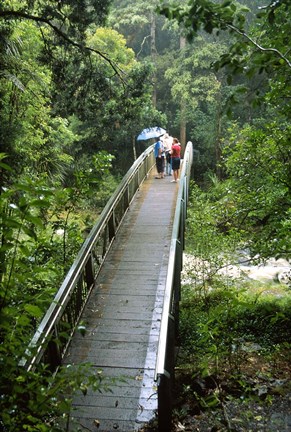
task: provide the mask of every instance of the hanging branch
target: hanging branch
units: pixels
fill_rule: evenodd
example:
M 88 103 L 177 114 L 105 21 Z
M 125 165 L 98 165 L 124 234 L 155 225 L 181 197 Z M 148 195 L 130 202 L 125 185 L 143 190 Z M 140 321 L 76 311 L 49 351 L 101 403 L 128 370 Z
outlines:
M 75 41 L 68 37 L 68 35 L 61 30 L 48 19 L 41 17 L 29 14 L 19 11 L 0 11 L 0 17 L 11 19 L 14 18 L 21 18 L 37 22 L 38 23 L 43 23 L 49 26 L 57 34 L 63 39 L 71 45 L 75 47 L 84 52 L 93 52 L 97 54 L 107 62 L 108 62 L 111 67 L 115 73 L 120 79 L 124 84 L 124 81 L 121 75 L 124 73 L 120 67 L 113 61 L 107 56 L 107 54 L 95 49 L 81 44 Z
M 290 69 L 291 67 L 291 63 L 280 51 L 275 48 L 265 48 L 260 45 L 248 35 L 243 31 L 240 30 L 236 27 L 232 25 L 228 24 L 227 23 L 227 27 L 232 30 L 244 37 L 249 41 L 262 52 L 270 52 L 274 53 L 280 57 L 287 64 Z

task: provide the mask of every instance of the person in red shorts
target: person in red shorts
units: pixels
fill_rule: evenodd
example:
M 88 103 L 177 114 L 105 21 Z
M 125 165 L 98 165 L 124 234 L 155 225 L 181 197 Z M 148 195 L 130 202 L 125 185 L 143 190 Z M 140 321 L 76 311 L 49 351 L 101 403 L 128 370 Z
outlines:
M 179 177 L 179 173 L 181 158 L 181 144 L 180 144 L 178 139 L 177 138 L 173 138 L 173 142 L 171 148 L 171 161 L 174 179 L 171 181 L 176 183 L 179 180 L 178 175 Z

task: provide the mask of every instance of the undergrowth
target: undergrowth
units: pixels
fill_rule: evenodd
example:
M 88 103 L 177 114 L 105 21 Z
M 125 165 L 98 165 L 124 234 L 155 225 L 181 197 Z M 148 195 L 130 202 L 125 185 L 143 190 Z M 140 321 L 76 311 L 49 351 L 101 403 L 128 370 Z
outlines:
M 175 415 L 178 419 L 186 415 L 198 415 L 202 412 L 222 407 L 233 398 L 240 401 L 253 400 L 270 404 L 275 394 L 280 395 L 290 391 L 289 376 L 291 328 L 291 294 L 287 287 L 280 287 L 286 295 L 278 297 L 260 295 L 253 293 L 249 284 L 240 282 L 239 286 L 234 282 L 231 287 L 228 281 L 225 285 L 222 277 L 220 285 L 207 291 L 188 285 L 183 287 L 180 315 L 180 334 L 181 346 L 179 352 L 176 371 L 176 406 Z
M 186 235 L 187 250 L 191 255 L 189 270 L 184 268 L 185 278 L 182 288 L 180 308 L 179 335 L 180 345 L 176 361 L 175 388 L 174 430 L 197 431 L 222 431 L 281 430 L 266 426 L 271 416 L 266 409 L 281 403 L 287 405 L 291 393 L 290 380 L 291 302 L 291 290 L 285 285 L 271 281 L 266 284 L 248 279 L 242 274 L 230 274 L 228 269 L 237 269 L 241 252 L 246 253 L 248 265 L 261 258 L 251 253 L 247 246 L 245 233 L 230 226 L 223 230 L 219 222 L 229 209 L 223 200 L 225 190 L 219 182 L 207 192 L 203 192 L 193 184 Z

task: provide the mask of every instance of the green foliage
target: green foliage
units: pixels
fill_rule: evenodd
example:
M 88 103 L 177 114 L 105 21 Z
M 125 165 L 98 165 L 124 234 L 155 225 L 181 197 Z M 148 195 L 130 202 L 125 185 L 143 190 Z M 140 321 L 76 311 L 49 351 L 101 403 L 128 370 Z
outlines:
M 13 37 L 18 44 L 19 48 L 11 53 L 6 63 L 6 67 L 10 75 L 15 75 L 22 86 L 21 88 L 4 79 L 0 80 L 0 90 L 3 95 L 3 103 L 0 107 L 2 121 L 0 128 L 0 137 L 3 149 L 7 154 L 9 162 L 15 169 L 15 175 L 22 173 L 34 176 L 45 173 L 50 179 L 55 178 L 62 181 L 66 169 L 72 160 L 66 151 L 76 137 L 69 130 L 67 121 L 59 117 L 52 117 L 48 93 L 51 82 L 51 74 L 48 67 L 39 63 L 39 56 L 43 48 L 43 44 L 39 36 L 39 31 L 33 23 L 28 23 L 20 23 L 13 33 Z
M 119 68 L 125 71 L 130 69 L 135 61 L 134 56 L 134 52 L 130 49 L 126 47 L 125 38 L 121 34 L 114 30 L 109 28 L 103 28 L 99 27 L 92 35 L 88 34 L 88 45 L 93 48 L 98 49 L 104 52 L 110 53 L 111 60 L 117 63 Z
M 157 53 L 161 54 L 168 52 L 168 48 L 169 41 L 174 39 L 178 40 L 177 33 L 169 30 L 169 23 L 164 17 L 160 16 L 156 13 L 157 0 L 152 0 L 145 2 L 141 0 L 113 0 L 112 5 L 108 19 L 108 23 L 110 26 L 126 36 L 128 46 L 132 47 L 139 59 L 147 59 L 151 54 L 154 45 Z M 155 40 L 151 40 L 150 34 L 153 23 L 156 28 Z
M 209 192 L 201 193 L 197 187 L 193 187 L 193 210 L 189 219 L 193 222 L 187 230 L 193 230 L 193 241 L 189 238 L 189 245 L 194 245 L 195 252 L 199 251 L 200 239 L 202 235 L 202 250 L 203 246 L 203 236 L 211 238 L 214 234 L 218 244 L 217 249 L 219 253 L 219 242 L 222 245 L 231 243 L 239 248 L 241 244 L 248 248 L 253 256 L 259 255 L 262 259 L 272 257 L 290 259 L 290 148 L 288 144 L 290 140 L 290 127 L 282 123 L 278 125 L 274 123 L 264 127 L 245 126 L 244 129 L 235 127 L 230 131 L 228 142 L 223 151 L 224 165 L 229 179 L 222 182 L 209 183 Z
M 90 365 L 73 366 L 71 365 L 63 366 L 55 377 L 45 368 L 39 368 L 34 371 L 28 372 L 17 364 L 19 357 L 14 356 L 15 353 L 5 352 L 0 348 L 0 355 L 1 367 L 5 365 L 1 379 L 1 415 L 0 422 L 1 430 L 6 432 L 31 431 L 54 432 L 61 432 L 69 430 L 78 430 L 70 416 L 72 401 L 72 396 L 77 390 L 81 392 L 85 395 L 89 388 L 94 391 L 101 393 L 110 391 L 110 387 L 111 381 L 102 375 L 102 371 L 92 372 Z M 3 362 L 3 357 L 9 355 L 10 361 Z
M 224 86 L 221 77 L 211 69 L 212 62 L 220 56 L 226 49 L 225 44 L 219 44 L 213 39 L 209 40 L 200 36 L 195 39 L 195 47 L 190 44 L 172 54 L 164 74 L 167 81 L 171 98 L 174 102 L 172 111 L 175 116 L 172 120 L 172 127 L 174 126 L 178 129 L 182 120 L 186 122 L 188 131 L 195 148 L 195 156 L 194 161 L 196 178 L 200 177 L 202 173 L 209 169 L 215 170 L 218 157 L 216 149 L 221 138 L 222 132 L 221 128 L 223 107 L 226 99 Z M 163 61 L 161 66 L 164 67 Z
M 217 276 L 224 265 L 234 261 L 237 247 L 248 245 L 253 255 L 290 257 L 290 62 L 287 47 L 290 33 L 289 0 L 279 0 L 264 8 L 255 16 L 257 2 L 247 1 L 251 14 L 237 2 L 201 0 L 181 1 L 175 6 L 165 6 L 162 12 L 176 23 L 154 15 L 157 2 L 91 0 L 87 1 L 4 1 L 0 4 L 0 145 L 7 158 L 0 161 L 0 204 L 1 226 L 0 269 L 1 369 L 5 371 L 1 383 L 5 430 L 64 430 L 66 425 L 55 420 L 61 412 L 68 412 L 70 400 L 65 394 L 58 400 L 59 389 L 77 385 L 84 390 L 87 384 L 65 371 L 54 381 L 46 380 L 43 369 L 27 375 L 18 365 L 30 337 L 49 304 L 93 222 L 118 182 L 119 176 L 131 165 L 133 158 L 134 138 L 143 127 L 156 123 L 179 134 L 180 122 L 186 120 L 189 137 L 195 144 L 195 174 L 209 189 L 203 194 L 194 186 L 187 230 L 189 249 L 196 257 L 191 273 L 195 276 L 195 295 L 190 289 L 183 307 L 182 331 L 190 356 L 195 339 L 199 341 L 198 349 L 207 353 L 200 367 L 206 373 L 217 370 L 225 359 L 237 370 L 244 355 L 240 348 L 259 337 L 255 329 L 261 330 L 263 345 L 282 343 L 275 331 L 287 339 L 290 316 L 284 305 L 269 303 L 248 298 L 229 281 Z M 179 50 L 180 26 L 190 41 L 195 35 L 195 43 Z M 105 19 L 111 2 L 113 7 L 109 22 L 116 29 L 122 30 L 127 39 L 105 25 Z M 217 404 L 217 394 L 200 400 L 207 406 Z M 152 106 L 152 85 L 157 85 L 157 109 Z M 236 124 L 225 117 L 226 112 L 236 118 Z M 222 183 L 214 173 L 229 177 Z M 197 317 L 190 313 L 197 307 Z M 146 59 L 142 64 L 136 58 Z
M 83 391 L 89 386 L 105 390 L 106 384 L 83 370 L 71 371 L 66 369 L 55 377 L 43 369 L 27 372 L 19 365 L 31 338 L 77 253 L 84 239 L 81 231 L 88 228 L 83 220 L 78 220 L 76 196 L 73 188 L 60 189 L 48 186 L 47 177 L 37 179 L 23 176 L 20 182 L 11 184 L 3 189 L 0 198 L 1 234 L 0 256 L 1 260 L 0 275 L 0 320 L 1 324 L 0 339 L 0 359 L 2 374 L 0 382 L 2 426 L 5 431 L 31 430 L 54 431 L 65 430 L 64 421 L 58 418 L 69 413 L 71 399 L 66 392 L 79 388 Z M 82 202 L 82 194 L 88 194 L 88 184 L 92 189 L 93 179 L 91 171 L 86 178 L 80 174 L 78 178 L 83 180 L 78 182 L 75 189 L 78 193 L 78 197 Z M 106 154 L 94 159 L 95 167 L 103 171 L 103 182 L 108 175 L 111 160 Z M 1 155 L 1 170 L 13 171 L 5 162 L 5 155 Z M 102 186 L 102 174 L 99 174 L 99 185 Z
M 222 38 L 225 31 L 228 31 L 230 38 L 228 50 L 220 55 L 219 59 L 214 59 L 214 68 L 217 70 L 225 68 L 229 85 L 239 75 L 252 81 L 255 76 L 261 75 L 263 81 L 267 75 L 276 81 L 280 87 L 284 86 L 283 97 L 290 98 L 289 76 L 291 65 L 289 53 L 284 54 L 287 42 L 286 36 L 290 31 L 290 21 L 288 17 L 289 1 L 282 1 L 274 2 L 266 7 L 260 7 L 258 15 L 253 15 L 250 23 L 248 18 L 250 10 L 234 1 L 226 1 L 220 4 L 209 0 L 189 0 L 186 7 L 182 5 L 160 6 L 160 13 L 178 22 L 184 29 L 189 40 L 200 34 L 201 29 L 211 34 L 219 34 L 222 30 Z M 256 102 L 260 93 L 264 95 L 265 85 L 255 88 Z
M 223 288 L 221 284 L 214 283 L 206 296 L 201 297 L 200 293 L 191 286 L 184 287 L 182 293 L 182 301 L 180 315 L 181 320 L 180 325 L 181 347 L 178 370 L 184 371 L 182 380 L 187 384 L 183 391 L 183 398 L 198 412 L 220 408 L 231 400 L 239 405 L 243 401 L 255 401 L 260 405 L 270 403 L 276 394 L 284 395 L 289 391 L 288 378 L 288 361 L 290 361 L 290 326 L 291 322 L 290 305 L 291 300 L 290 293 L 286 289 L 281 298 L 252 295 L 252 284 L 245 285 L 245 290 L 241 290 L 241 284 L 234 284 Z M 273 384 L 276 380 L 281 382 L 277 390 Z M 235 416 L 240 418 L 242 414 Z M 282 377 L 281 381 L 277 377 Z
M 45 182 L 36 185 L 28 178 L 24 183 L 13 185 L 2 193 L 0 197 L 2 223 L 1 224 L 1 308 L 14 304 L 14 308 L 19 308 L 19 314 L 21 314 L 26 301 L 31 302 L 41 308 L 43 314 L 50 302 L 56 286 L 61 280 L 65 271 L 72 262 L 72 254 L 76 253 L 83 239 L 80 235 L 80 228 L 78 237 L 72 235 L 73 229 L 73 223 L 67 223 L 66 237 L 70 234 L 70 247 L 56 234 L 56 229 L 60 227 L 61 214 L 57 226 L 56 217 L 57 205 L 53 208 L 59 196 L 56 190 L 48 188 Z M 70 256 L 70 260 L 64 257 Z M 15 312 L 11 315 L 15 318 Z
M 150 87 L 148 80 L 150 69 L 147 65 L 139 65 L 135 60 L 133 51 L 125 46 L 125 39 L 113 29 L 95 26 L 102 24 L 109 5 L 109 1 L 72 2 L 66 2 L 56 6 L 53 2 L 22 2 L 26 8 L 24 13 L 21 9 L 21 5 L 16 0 L 3 4 L 3 16 L 0 12 L 0 33 L 6 34 L 4 30 L 9 23 L 9 34 L 0 50 L 1 61 L 5 64 L 5 72 L 0 78 L 0 88 L 4 103 L 0 106 L 2 121 L 0 128 L 0 138 L 3 149 L 20 172 L 25 166 L 37 173 L 44 171 L 56 176 L 61 181 L 66 181 L 72 160 L 69 156 L 86 159 L 85 154 L 89 158 L 101 149 L 116 155 L 118 161 L 124 159 L 120 155 L 124 152 L 126 161 L 133 160 L 131 137 L 137 134 L 141 127 L 137 124 L 151 105 Z M 20 21 L 9 21 L 17 15 Z M 69 123 L 68 118 L 73 119 L 73 124 Z M 120 170 L 123 174 L 128 166 Z
M 29 1 L 25 0 L 21 1 L 15 0 L 10 1 L 4 0 L 1 5 L 0 16 L 9 19 L 21 18 L 42 23 L 52 27 L 58 36 L 62 34 L 61 28 L 67 26 L 67 32 L 63 35 L 82 41 L 84 32 L 90 24 L 100 25 L 104 24 L 108 11 L 110 0 L 91 0 L 87 2 L 83 0 L 73 1 L 65 0 L 59 5 L 52 1 L 35 0 Z
M 220 4 L 207 0 L 190 0 L 186 6 L 180 6 L 161 7 L 160 12 L 169 18 L 178 20 L 179 24 L 183 24 L 186 28 L 188 32 L 188 36 L 190 39 L 197 35 L 199 30 L 203 29 L 208 33 L 212 33 L 215 29 L 226 30 L 231 23 L 241 28 L 245 22 L 245 15 L 244 13 L 249 11 L 247 7 L 242 8 L 238 8 L 236 4 L 232 1 L 225 1 Z
M 188 265 L 187 282 L 182 290 L 180 318 L 181 355 L 179 361 L 181 367 L 189 369 L 187 392 L 192 394 L 201 410 L 221 406 L 226 396 L 224 382 L 228 382 L 229 390 L 242 398 L 257 397 L 261 394 L 260 382 L 256 380 L 256 365 L 249 371 L 251 362 L 258 362 L 259 367 L 266 362 L 270 362 L 274 374 L 282 371 L 277 370 L 277 360 L 287 352 L 290 347 L 290 323 L 291 319 L 290 308 L 291 297 L 289 287 L 277 284 L 257 287 L 255 283 L 222 271 L 224 266 L 231 267 L 237 264 L 237 249 L 242 248 L 247 237 L 242 223 L 239 230 L 232 223 L 232 217 L 235 205 L 231 191 L 232 182 L 219 182 L 216 177 L 212 177 L 208 192 L 201 192 L 196 185 L 192 185 L 191 205 L 188 213 L 187 244 L 192 255 Z M 240 163 L 233 161 L 237 174 L 241 169 Z M 251 159 L 250 150 L 246 148 L 245 155 Z M 282 179 L 282 170 L 278 170 Z M 258 174 L 263 177 L 263 171 Z
M 235 255 L 235 251 L 240 247 L 241 243 L 240 233 L 228 226 L 228 235 L 225 235 L 225 231 L 220 227 L 220 216 L 219 212 L 227 212 L 228 205 L 227 200 L 228 198 L 224 191 L 224 185 L 219 181 L 214 189 L 210 192 L 203 192 L 194 184 L 191 185 L 191 196 L 186 229 L 187 241 L 187 250 L 193 255 L 199 259 L 194 270 L 200 275 L 203 282 L 203 286 L 207 286 L 208 283 L 225 264 L 233 259 Z
M 215 374 L 224 370 L 226 363 L 233 374 L 239 371 L 244 361 L 244 352 L 250 344 L 254 343 L 260 345 L 260 349 L 268 352 L 279 346 L 285 347 L 290 339 L 290 295 L 285 291 L 285 298 L 279 299 L 260 297 L 240 288 L 233 283 L 233 287 L 226 285 L 222 287 L 223 282 L 220 282 L 220 286 L 216 283 L 212 284 L 212 289 L 202 296 L 198 290 L 190 287 L 186 287 L 182 296 L 181 321 L 180 331 L 183 342 L 183 349 L 192 360 L 199 361 L 199 373 L 205 376 Z
M 178 61 L 171 63 L 165 73 L 165 77 L 169 80 L 171 89 L 172 97 L 176 100 L 184 100 L 187 104 L 189 111 L 189 117 L 191 111 L 197 109 L 199 102 L 212 104 L 216 102 L 218 92 L 220 88 L 220 84 L 217 78 L 210 68 L 211 63 L 214 58 L 214 54 L 218 59 L 220 49 L 222 53 L 225 48 L 221 45 L 217 50 L 217 46 L 214 42 L 210 43 L 201 38 L 197 38 L 195 51 L 191 45 L 186 46 L 184 49 L 177 53 Z
M 289 143 L 291 138 L 290 126 L 286 124 L 273 122 L 272 124 L 262 128 L 247 126 L 239 132 L 235 131 L 230 138 L 230 143 L 225 149 L 225 165 L 231 180 L 227 183 L 229 211 L 224 217 L 224 223 L 228 222 L 239 230 L 244 229 L 246 237 L 254 254 L 258 253 L 262 256 L 284 257 L 288 259 L 290 255 L 290 212 L 291 200 L 290 167 L 291 156 Z

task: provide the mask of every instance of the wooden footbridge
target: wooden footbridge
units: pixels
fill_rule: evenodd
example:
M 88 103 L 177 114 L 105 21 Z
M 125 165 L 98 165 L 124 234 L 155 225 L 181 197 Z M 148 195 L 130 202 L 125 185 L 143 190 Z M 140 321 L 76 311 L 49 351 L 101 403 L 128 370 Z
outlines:
M 91 374 L 100 374 L 109 379 L 110 391 L 95 392 L 89 389 L 86 395 L 80 392 L 74 396 L 69 430 L 111 432 L 116 430 L 129 432 L 141 430 L 148 422 L 156 421 L 158 430 L 168 432 L 171 427 L 171 393 L 174 375 L 175 345 L 178 329 L 180 285 L 180 273 L 182 269 L 182 254 L 184 246 L 184 233 L 192 157 L 192 143 L 186 145 L 179 183 L 173 183 L 171 176 L 155 180 L 155 163 L 152 146 L 142 154 L 129 171 L 108 203 L 84 244 L 45 317 L 41 323 L 30 345 L 30 350 L 33 354 L 26 362 L 27 369 L 32 369 L 40 362 L 49 364 L 53 372 L 62 364 L 77 364 L 90 363 Z M 84 332 L 75 331 L 81 321 Z M 63 338 L 64 330 L 68 334 L 69 327 L 69 338 Z

